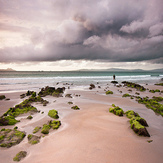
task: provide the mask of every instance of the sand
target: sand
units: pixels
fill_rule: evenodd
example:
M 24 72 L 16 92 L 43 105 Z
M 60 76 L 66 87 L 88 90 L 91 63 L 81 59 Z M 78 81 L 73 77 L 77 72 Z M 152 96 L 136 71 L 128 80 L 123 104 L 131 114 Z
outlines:
M 32 120 L 26 120 L 27 115 L 23 115 L 18 118 L 22 121 L 16 124 L 20 130 L 24 131 L 28 134 L 31 134 L 34 127 L 41 126 L 52 118 L 47 116 L 48 110 L 55 109 L 59 111 L 59 119 L 62 123 L 61 127 L 57 130 L 54 131 L 50 130 L 50 133 L 46 136 L 41 138 L 40 144 L 32 145 L 28 144 L 27 137 L 19 144 L 7 149 L 0 148 L 0 157 L 1 162 L 8 163 L 13 162 L 12 159 L 19 151 L 23 150 L 27 151 L 27 157 L 20 162 L 25 163 L 77 163 L 118 163 L 122 162 L 127 163 L 154 163 L 152 162 L 162 163 L 163 157 L 163 119 L 160 115 L 156 115 L 152 110 L 148 109 L 142 104 L 138 104 L 136 101 L 129 98 L 122 98 L 123 94 L 128 92 L 128 88 L 120 87 L 120 88 L 110 85 L 108 89 L 113 91 L 114 95 L 105 95 L 104 89 L 108 86 L 102 86 L 100 89 L 96 88 L 92 90 L 86 89 L 82 90 L 72 89 L 66 89 L 65 94 L 70 93 L 72 94 L 73 98 L 62 97 L 58 98 L 48 96 L 44 98 L 50 102 L 47 106 L 44 107 L 40 104 L 33 104 L 39 110 L 44 111 L 44 114 L 38 113 L 34 115 Z M 129 119 L 126 117 L 118 117 L 108 111 L 112 104 L 118 105 L 125 111 L 130 109 L 138 112 L 140 116 L 146 119 L 149 125 L 147 129 L 151 136 L 150 138 L 137 136 L 130 128 Z M 0 101 L 0 115 L 2 115 L 7 108 L 14 106 L 22 101 L 19 96 L 22 92 L 11 93 L 2 93 L 11 99 L 8 101 L 4 100 Z M 150 97 L 154 96 L 163 96 L 158 93 L 152 94 L 147 91 L 140 93 L 141 98 L 147 95 Z M 148 89 L 163 89 L 160 86 L 148 85 Z M 72 110 L 70 106 L 79 105 L 80 110 Z M 136 90 L 132 89 L 133 91 L 129 94 L 135 94 Z M 68 104 L 69 100 L 73 102 L 73 105 Z M 14 126 L 8 126 L 5 128 L 14 128 Z M 154 140 L 150 143 L 146 142 L 149 140 Z M 4 127 L 1 125 L 0 129 Z M 39 135 L 40 133 L 35 134 Z M 124 92 L 120 93 L 120 91 Z

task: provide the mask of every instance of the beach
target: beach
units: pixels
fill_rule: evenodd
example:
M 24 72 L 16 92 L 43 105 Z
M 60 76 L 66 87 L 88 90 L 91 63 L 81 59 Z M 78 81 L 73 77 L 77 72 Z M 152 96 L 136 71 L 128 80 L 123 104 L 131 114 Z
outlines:
M 22 142 L 9 148 L 0 148 L 0 155 L 1 161 L 7 163 L 14 162 L 13 157 L 20 151 L 27 151 L 27 156 L 20 162 L 27 163 L 41 163 L 45 162 L 49 163 L 53 162 L 68 163 L 82 162 L 89 163 L 116 163 L 123 162 L 127 163 L 146 162 L 151 163 L 155 162 L 160 163 L 162 162 L 163 139 L 163 120 L 161 115 L 156 114 L 153 110 L 146 108 L 146 106 L 137 102 L 133 99 L 121 97 L 124 93 L 128 93 L 129 88 L 125 87 L 118 87 L 111 83 L 104 84 L 96 83 L 94 89 L 90 90 L 89 87 L 82 89 L 73 85 L 59 84 L 55 85 L 56 88 L 64 86 L 66 88 L 62 97 L 56 97 L 50 96 L 42 97 L 50 102 L 45 107 L 38 103 L 32 104 L 41 112 L 32 115 L 33 119 L 30 120 L 26 119 L 28 114 L 23 114 L 16 117 L 21 121 L 12 126 L 0 126 L 0 129 L 4 128 L 9 128 L 13 129 L 16 125 L 20 131 L 26 131 L 26 136 Z M 133 131 L 130 127 L 129 119 L 125 116 L 121 117 L 115 115 L 109 112 L 109 109 L 113 104 L 120 107 L 125 111 L 132 110 L 136 112 L 147 121 L 149 126 L 147 129 L 150 134 L 150 137 L 137 136 Z M 61 126 L 56 130 L 51 129 L 48 135 L 44 136 L 39 132 L 35 135 L 41 135 L 40 143 L 32 145 L 28 143 L 27 135 L 32 133 L 33 129 L 37 126 L 41 126 L 52 119 L 48 115 L 48 111 L 52 109 L 58 110 L 59 119 L 61 122 Z M 1 115 L 10 108 L 23 101 L 25 99 L 20 99 L 20 95 L 26 91 L 19 91 L 15 92 L 11 92 L 1 93 L 11 100 L 0 100 L 0 110 Z M 141 97 L 149 96 L 150 98 L 153 96 L 159 96 L 163 97 L 161 93 L 157 92 L 154 94 L 146 91 L 144 92 L 139 92 Z M 162 90 L 162 86 L 157 86 L 153 84 L 145 85 L 144 83 L 144 87 L 149 89 L 158 89 Z M 79 106 L 80 110 L 74 110 L 70 108 L 74 105 Z M 106 95 L 105 93 L 108 89 L 114 92 L 112 94 Z M 132 92 L 129 93 L 134 95 L 137 91 L 132 87 Z M 65 97 L 66 94 L 71 94 L 72 98 Z M 74 102 L 71 105 L 67 102 Z M 40 113 L 44 111 L 44 115 Z M 149 143 L 150 139 L 153 141 Z

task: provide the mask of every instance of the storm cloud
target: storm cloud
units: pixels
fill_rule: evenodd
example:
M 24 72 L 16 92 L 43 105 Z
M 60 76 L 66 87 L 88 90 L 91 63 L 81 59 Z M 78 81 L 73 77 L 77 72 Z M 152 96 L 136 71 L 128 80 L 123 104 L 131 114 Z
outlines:
M 148 61 L 154 63 L 162 63 L 163 51 L 163 14 L 162 10 L 163 6 L 162 0 L 126 0 L 122 1 L 116 0 L 81 0 L 61 0 L 51 0 L 47 1 L 39 0 L 31 1 L 33 0 L 24 1 L 20 0 L 14 1 L 9 0 L 7 1 L 0 0 L 0 33 L 9 32 L 10 35 L 17 33 L 24 39 L 29 41 L 20 45 L 16 43 L 18 38 L 14 35 L 14 39 L 9 36 L 0 36 L 1 40 L 13 39 L 12 40 L 15 44 L 15 46 L 5 43 L 0 49 L 0 62 L 38 61 L 76 60 L 84 59 L 85 60 L 98 60 L 114 62 L 121 62 Z

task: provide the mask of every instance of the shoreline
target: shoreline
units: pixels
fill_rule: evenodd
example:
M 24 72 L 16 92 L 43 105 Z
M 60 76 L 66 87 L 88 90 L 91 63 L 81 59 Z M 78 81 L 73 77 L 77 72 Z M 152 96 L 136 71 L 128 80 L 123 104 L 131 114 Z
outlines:
M 87 89 L 81 90 L 76 90 L 74 87 L 66 90 L 64 95 L 69 93 L 72 94 L 73 98 L 60 97 L 58 98 L 47 96 L 44 99 L 48 100 L 49 102 L 46 107 L 39 104 L 33 104 L 39 110 L 44 111 L 43 115 L 39 113 L 34 114 L 32 120 L 28 120 L 24 119 L 20 122 L 13 126 L 8 126 L 4 128 L 13 128 L 17 125 L 19 130 L 25 130 L 27 134 L 31 133 L 34 127 L 41 125 L 51 119 L 47 114 L 49 110 L 54 109 L 58 111 L 62 125 L 58 130 L 54 131 L 50 130 L 50 134 L 41 139 L 40 143 L 33 145 L 28 144 L 27 137 L 19 144 L 7 149 L 0 148 L 0 157 L 3 162 L 13 163 L 12 158 L 21 150 L 27 150 L 27 156 L 20 162 L 24 163 L 29 162 L 33 163 L 48 162 L 48 163 L 55 162 L 67 162 L 71 163 L 80 162 L 90 162 L 94 163 L 105 162 L 114 162 L 112 163 L 124 162 L 128 163 L 145 162 L 151 163 L 155 162 L 160 163 L 162 162 L 163 138 L 162 139 L 163 129 L 163 121 L 161 115 L 157 116 L 152 110 L 148 109 L 142 104 L 140 104 L 135 101 L 128 98 L 122 98 L 123 93 L 128 93 L 128 88 L 120 87 L 119 89 L 112 84 L 110 84 L 108 89 L 112 90 L 115 94 L 111 95 L 106 95 L 104 90 L 107 85 L 91 90 Z M 112 104 L 119 106 L 126 111 L 131 109 L 139 113 L 142 117 L 146 119 L 149 125 L 148 130 L 152 137 L 149 138 L 137 136 L 130 128 L 128 117 L 118 117 L 108 111 Z M 6 107 L 19 103 L 24 100 L 19 98 L 19 96 L 23 92 L 11 93 L 7 93 L 10 101 L 0 101 L 0 116 L 3 110 L 2 106 L 5 104 Z M 71 105 L 67 104 L 69 101 L 73 101 L 73 105 L 78 105 L 81 110 L 72 110 Z M 140 92 L 140 96 L 152 95 L 159 96 L 163 96 L 158 93 L 152 94 L 148 92 Z M 154 88 L 161 88 L 163 87 L 152 85 L 146 85 L 149 89 Z M 146 140 L 154 140 L 150 144 Z M 5 127 L 0 125 L 0 129 Z M 134 88 L 132 94 L 135 94 Z M 117 90 L 124 91 L 121 93 Z

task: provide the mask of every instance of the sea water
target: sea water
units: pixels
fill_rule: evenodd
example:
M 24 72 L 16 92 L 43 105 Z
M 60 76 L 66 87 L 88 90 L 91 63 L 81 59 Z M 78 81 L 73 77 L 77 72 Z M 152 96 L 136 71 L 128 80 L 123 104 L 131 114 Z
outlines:
M 124 81 L 128 81 L 141 84 L 154 84 L 160 82 L 163 77 L 163 72 L 132 72 L 118 72 L 96 71 L 68 71 L 60 72 L 48 71 L 50 72 L 44 71 L 37 71 L 39 72 L 33 71 L 27 71 L 29 72 L 19 71 L 7 72 L 3 71 L 5 72 L 0 72 L 0 92 L 11 91 L 30 90 L 34 90 L 42 87 L 49 86 L 56 86 L 57 83 L 63 83 L 61 84 L 68 83 L 74 85 L 81 88 L 82 87 L 88 87 L 88 85 L 92 83 L 95 84 L 98 82 L 100 84 L 106 84 L 110 83 L 113 79 L 113 78 L 114 73 L 116 77 L 116 81 L 120 82 Z

